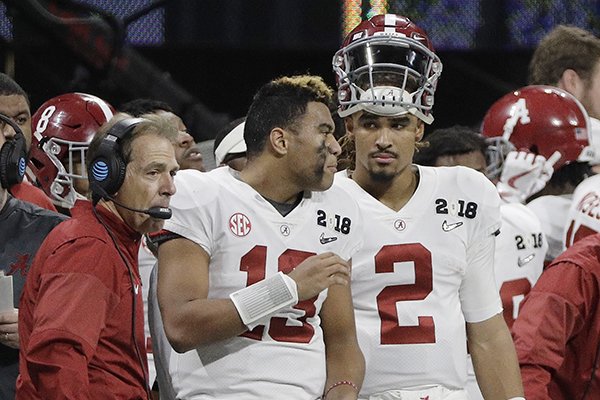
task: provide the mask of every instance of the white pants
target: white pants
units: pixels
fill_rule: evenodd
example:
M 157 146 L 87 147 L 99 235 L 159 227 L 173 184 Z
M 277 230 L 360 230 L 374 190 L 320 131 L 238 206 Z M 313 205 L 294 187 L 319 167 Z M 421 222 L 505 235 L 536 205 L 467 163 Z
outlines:
M 469 400 L 468 393 L 464 390 L 451 390 L 441 386 L 430 387 L 430 388 L 406 390 L 390 390 L 369 396 L 368 400 Z

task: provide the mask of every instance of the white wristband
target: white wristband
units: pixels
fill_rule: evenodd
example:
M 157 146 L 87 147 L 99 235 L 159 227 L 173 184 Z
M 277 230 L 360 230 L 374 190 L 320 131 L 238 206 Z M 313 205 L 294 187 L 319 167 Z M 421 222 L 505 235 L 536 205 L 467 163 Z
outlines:
M 509 399 L 507 400 L 527 400 L 523 397 L 513 397 Z
M 230 294 L 230 298 L 234 304 L 243 322 L 250 330 L 256 326 L 258 321 L 277 312 L 283 308 L 296 304 L 298 300 L 297 286 L 294 280 L 281 272 L 247 287 Z

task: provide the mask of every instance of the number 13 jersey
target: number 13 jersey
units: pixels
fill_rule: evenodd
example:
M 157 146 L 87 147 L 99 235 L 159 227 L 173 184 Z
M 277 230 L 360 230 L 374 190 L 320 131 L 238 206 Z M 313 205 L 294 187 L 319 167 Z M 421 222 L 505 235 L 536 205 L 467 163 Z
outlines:
M 500 199 L 493 184 L 481 173 L 464 167 L 419 167 L 420 180 L 416 191 L 405 206 L 397 212 L 389 208 L 366 192 L 343 172 L 337 173 L 334 185 L 343 187 L 359 202 L 365 225 L 363 231 L 364 245 L 353 258 L 352 288 L 358 337 L 366 362 L 366 373 L 360 398 L 388 390 L 440 385 L 453 389 L 463 389 L 466 381 L 466 338 L 465 321 L 480 322 L 500 313 L 502 308 L 494 277 L 494 235 L 500 227 L 499 207 Z
M 180 171 L 176 177 L 177 192 L 170 203 L 174 215 L 165 225 L 165 229 L 176 233 L 200 245 L 210 255 L 209 272 L 209 298 L 227 298 L 231 293 L 271 276 L 280 271 L 287 273 L 309 256 L 330 251 L 349 260 L 362 244 L 359 207 L 342 189 L 334 188 L 324 192 L 306 193 L 298 205 L 284 217 L 270 203 L 251 187 L 234 176 L 236 172 L 226 167 L 206 173 L 194 171 Z M 275 397 L 289 399 L 316 399 L 322 394 L 326 377 L 325 352 L 319 313 L 328 293 L 325 289 L 316 297 L 283 310 L 251 331 L 239 336 L 204 346 L 183 354 L 172 353 L 169 369 L 179 398 L 206 399 L 262 399 Z

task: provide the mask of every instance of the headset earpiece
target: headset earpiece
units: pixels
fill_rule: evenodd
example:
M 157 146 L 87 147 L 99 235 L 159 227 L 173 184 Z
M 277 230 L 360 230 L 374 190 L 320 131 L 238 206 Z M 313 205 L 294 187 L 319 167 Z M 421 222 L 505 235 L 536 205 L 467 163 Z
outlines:
M 108 132 L 106 136 L 100 144 L 94 159 L 89 161 L 88 176 L 91 190 L 95 199 L 103 198 L 114 195 L 119 189 L 124 182 L 127 164 L 122 153 L 122 142 L 126 136 L 130 135 L 136 126 L 144 120 L 140 118 L 127 118 L 116 123 Z
M 7 189 L 14 185 L 22 182 L 25 173 L 27 162 L 27 152 L 25 136 L 20 128 L 14 121 L 4 114 L 0 114 L 0 120 L 12 127 L 15 132 L 14 138 L 10 140 L 6 140 L 0 149 L 0 184 L 3 188 Z

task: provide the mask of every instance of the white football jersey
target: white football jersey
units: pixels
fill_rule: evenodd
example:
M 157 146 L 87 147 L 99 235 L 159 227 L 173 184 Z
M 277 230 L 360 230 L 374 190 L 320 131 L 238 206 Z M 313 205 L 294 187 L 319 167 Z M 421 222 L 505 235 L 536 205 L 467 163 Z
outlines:
M 208 298 L 227 298 L 231 293 L 280 272 L 288 272 L 309 256 L 329 251 L 334 252 L 344 259 L 350 259 L 362 244 L 361 225 L 358 204 L 340 188 L 333 188 L 325 192 L 306 193 L 301 201 L 285 218 L 254 189 L 234 176 L 236 172 L 229 168 L 220 168 L 207 173 L 189 170 L 179 172 L 175 181 L 177 192 L 170 201 L 174 216 L 165 223 L 165 229 L 183 236 L 201 246 L 210 256 Z M 172 353 L 169 366 L 174 387 L 180 399 L 260 399 L 271 398 L 294 399 L 316 399 L 323 393 L 326 377 L 325 351 L 319 313 L 327 295 L 326 289 L 316 297 L 283 310 L 266 323 L 242 335 L 198 348 L 183 354 Z
M 563 235 L 565 248 L 569 247 L 578 240 L 586 236 L 600 232 L 600 175 L 593 175 L 580 183 L 576 188 L 573 194 Z
M 493 184 L 481 173 L 465 167 L 419 167 L 421 181 L 409 202 L 398 212 L 390 209 L 366 192 L 343 172 L 336 174 L 334 186 L 343 187 L 359 202 L 365 223 L 363 248 L 353 257 L 352 286 L 358 337 L 366 362 L 366 373 L 361 392 L 360 399 L 385 391 L 436 385 L 442 385 L 450 389 L 463 389 L 466 381 L 467 358 L 465 321 L 478 322 L 488 319 L 502 311 L 493 271 L 493 236 L 500 226 L 499 207 L 500 199 Z
M 500 233 L 496 238 L 496 244 L 494 260 L 494 266 L 496 281 L 499 287 L 503 306 L 504 319 L 510 329 L 518 314 L 520 303 L 535 283 L 543 271 L 545 255 L 548 245 L 543 234 L 540 221 L 534 213 L 524 205 L 519 203 L 506 203 L 501 205 L 500 211 L 502 223 Z M 472 365 L 469 357 L 469 374 L 467 388 L 471 400 L 483 399 L 476 382 Z
M 549 262 L 551 261 L 564 251 L 564 228 L 567 221 L 569 208 L 572 202 L 572 194 L 566 194 L 564 195 L 553 195 L 541 196 L 526 204 L 537 216 L 540 222 L 548 244 L 548 249 L 546 255 L 546 261 Z

